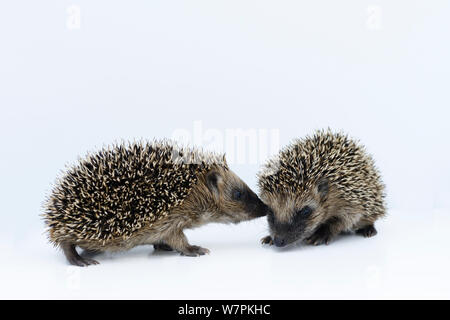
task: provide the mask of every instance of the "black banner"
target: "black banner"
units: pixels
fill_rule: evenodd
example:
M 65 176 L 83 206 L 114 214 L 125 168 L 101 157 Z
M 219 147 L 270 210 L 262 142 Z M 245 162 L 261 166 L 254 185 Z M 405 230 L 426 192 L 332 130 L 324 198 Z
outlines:
M 372 319 L 389 318 L 395 315 L 404 319 L 410 317 L 428 319 L 433 319 L 445 313 L 449 306 L 449 301 L 320 301 L 266 300 L 262 301 L 252 300 L 240 300 L 230 301 L 226 300 L 190 301 L 175 300 L 129 301 L 77 301 L 59 300 L 57 301 L 2 301 L 2 310 L 5 314 L 9 309 L 11 315 L 19 316 L 30 313 L 34 316 L 42 315 L 46 319 L 64 319 L 68 317 L 99 317 L 105 319 L 121 317 L 130 319 L 135 317 L 157 319 L 278 319 L 282 317 L 288 319 L 311 319 L 328 317 Z

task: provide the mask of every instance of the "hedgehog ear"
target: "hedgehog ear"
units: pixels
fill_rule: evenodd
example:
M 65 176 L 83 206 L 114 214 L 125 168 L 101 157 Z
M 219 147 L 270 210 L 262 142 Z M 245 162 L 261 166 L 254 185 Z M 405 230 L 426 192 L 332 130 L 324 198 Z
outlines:
M 211 171 L 207 173 L 206 178 L 206 183 L 208 188 L 211 192 L 214 195 L 218 197 L 220 192 L 219 190 L 219 186 L 222 182 L 222 178 L 220 174 L 216 171 Z
M 317 190 L 321 198 L 323 198 L 328 194 L 329 188 L 329 184 L 328 179 L 324 178 L 323 178 L 319 180 L 317 184 Z

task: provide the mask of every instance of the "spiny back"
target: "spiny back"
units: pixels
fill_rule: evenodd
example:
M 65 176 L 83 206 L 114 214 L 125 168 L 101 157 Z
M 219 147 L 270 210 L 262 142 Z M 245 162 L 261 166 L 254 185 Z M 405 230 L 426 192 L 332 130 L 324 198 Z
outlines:
M 274 158 L 269 161 L 258 174 L 258 184 L 261 192 L 274 193 L 283 192 L 287 194 L 300 194 L 313 188 L 321 178 L 325 178 L 340 192 L 340 196 L 351 203 L 362 206 L 373 214 L 384 214 L 383 200 L 384 196 L 384 186 L 372 158 L 360 144 L 341 133 L 335 133 L 329 131 L 318 131 L 313 135 L 302 139 L 298 139 L 285 148 Z
M 205 153 L 192 148 L 182 148 L 170 141 L 163 141 L 122 143 L 105 148 L 96 153 L 88 155 L 77 164 L 69 169 L 56 183 L 44 206 L 44 219 L 49 229 L 51 241 L 56 244 L 69 239 L 73 241 L 106 241 L 118 238 L 127 239 L 139 229 L 165 217 L 171 208 L 181 204 L 198 180 L 199 175 L 206 172 L 214 165 L 227 167 L 224 156 L 211 153 Z

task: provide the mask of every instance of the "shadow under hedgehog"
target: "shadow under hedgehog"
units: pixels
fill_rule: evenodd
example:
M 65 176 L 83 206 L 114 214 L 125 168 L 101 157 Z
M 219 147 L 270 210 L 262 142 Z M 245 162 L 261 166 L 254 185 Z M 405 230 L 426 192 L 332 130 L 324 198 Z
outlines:
M 271 235 L 261 239 L 262 243 L 283 247 L 291 243 L 304 241 L 309 244 L 319 245 L 324 243 L 328 244 L 334 237 L 342 232 L 354 231 L 367 237 L 374 236 L 377 232 L 373 224 L 377 219 L 385 215 L 384 186 L 372 158 L 358 142 L 350 139 L 347 135 L 322 130 L 303 139 L 295 140 L 275 157 L 267 162 L 258 174 L 258 183 L 261 198 L 271 209 L 267 216 Z
M 181 148 L 168 139 L 162 141 L 123 143 L 114 145 L 87 156 L 65 172 L 57 181 L 45 204 L 43 217 L 48 228 L 49 239 L 56 246 L 60 247 L 71 264 L 81 266 L 99 263 L 92 259 L 80 256 L 76 250 L 76 246 L 91 252 L 126 250 L 141 244 L 153 244 L 155 249 L 175 250 L 186 256 L 196 256 L 210 253 L 208 249 L 189 244 L 182 230 L 200 226 L 210 222 L 235 223 L 266 215 L 268 208 L 242 180 L 230 170 L 223 155 L 203 152 L 194 148 Z

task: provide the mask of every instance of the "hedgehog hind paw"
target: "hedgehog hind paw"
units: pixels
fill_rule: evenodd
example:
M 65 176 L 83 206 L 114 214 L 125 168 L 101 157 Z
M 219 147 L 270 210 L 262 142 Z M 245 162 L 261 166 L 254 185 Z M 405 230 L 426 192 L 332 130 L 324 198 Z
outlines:
M 83 267 L 86 266 L 99 264 L 99 262 L 93 259 L 85 257 L 81 257 L 77 252 L 75 248 L 75 245 L 71 244 L 64 243 L 60 245 L 69 263 L 72 265 Z
M 99 264 L 99 262 L 93 259 L 89 258 L 81 258 L 80 256 L 80 259 L 74 258 L 69 259 L 69 262 L 73 265 L 83 267 L 91 265 L 95 265 Z

